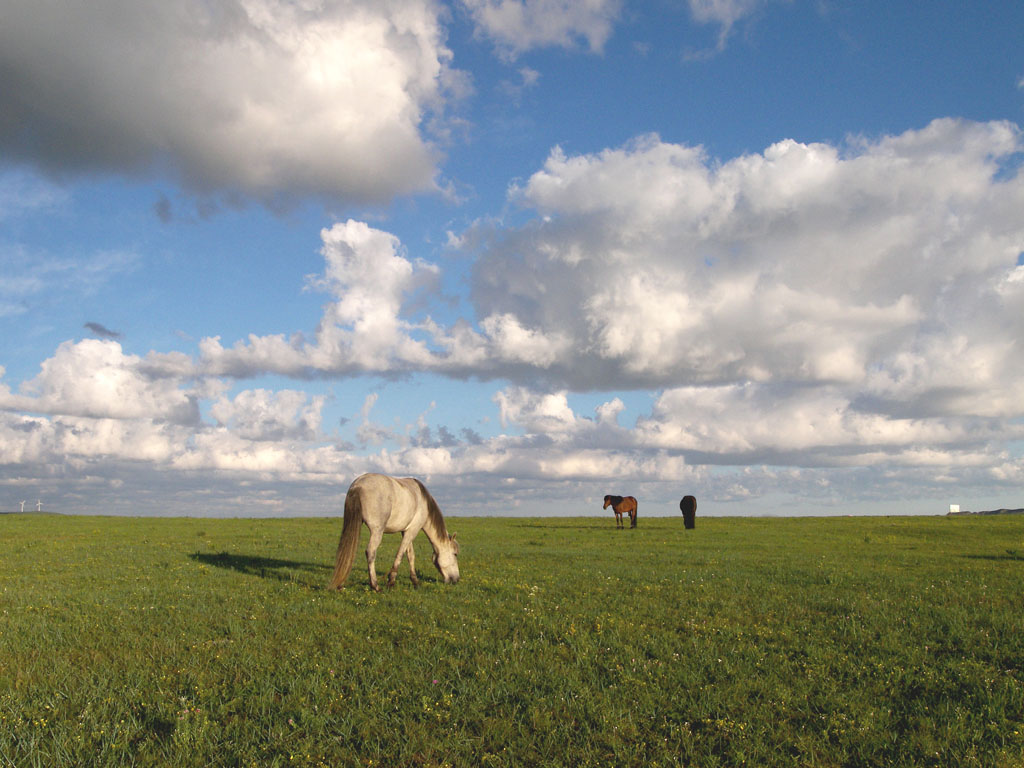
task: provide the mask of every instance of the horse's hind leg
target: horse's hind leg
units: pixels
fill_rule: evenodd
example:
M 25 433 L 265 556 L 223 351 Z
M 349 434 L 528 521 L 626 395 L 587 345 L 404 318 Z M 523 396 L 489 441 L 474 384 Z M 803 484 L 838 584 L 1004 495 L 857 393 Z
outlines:
M 377 550 L 381 542 L 383 534 L 383 529 L 375 530 L 371 529 L 370 539 L 366 550 L 369 577 L 371 588 L 375 591 L 380 591 L 376 575 L 375 562 L 375 558 Z

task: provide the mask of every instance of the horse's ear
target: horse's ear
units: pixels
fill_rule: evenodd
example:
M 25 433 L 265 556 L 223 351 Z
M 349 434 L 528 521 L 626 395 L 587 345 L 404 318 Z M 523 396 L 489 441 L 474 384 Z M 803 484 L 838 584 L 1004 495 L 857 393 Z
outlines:
M 451 536 L 451 540 L 454 541 L 456 540 L 457 534 L 455 533 L 454 532 Z

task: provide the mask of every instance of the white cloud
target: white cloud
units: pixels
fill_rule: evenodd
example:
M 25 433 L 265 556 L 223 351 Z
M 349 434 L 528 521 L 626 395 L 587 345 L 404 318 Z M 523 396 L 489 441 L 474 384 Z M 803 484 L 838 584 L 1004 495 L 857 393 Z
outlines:
M 133 253 L 118 251 L 103 251 L 66 257 L 56 257 L 32 252 L 19 245 L 8 247 L 0 241 L 0 257 L 3 261 L 4 271 L 0 278 L 0 317 L 24 314 L 41 305 L 59 305 L 75 299 L 68 298 L 92 294 L 114 277 L 134 270 L 138 265 L 138 257 Z
M 558 150 L 512 197 L 535 216 L 518 230 L 483 223 L 452 241 L 477 256 L 472 297 L 479 321 L 442 326 L 428 318 L 412 321 L 409 309 L 418 290 L 433 290 L 437 267 L 410 258 L 395 236 L 349 220 L 324 232 L 325 273 L 310 284 L 332 295 L 314 339 L 256 336 L 225 350 L 217 340 L 203 340 L 200 368 L 207 374 L 249 375 L 266 371 L 296 375 L 425 372 L 550 384 L 547 394 L 513 385 L 495 395 L 502 423 L 558 443 L 571 453 L 608 438 L 596 426 L 614 430 L 623 406 L 610 404 L 594 419 L 577 417 L 568 405 L 568 391 L 651 388 L 665 390 L 635 430 L 619 430 L 615 437 L 641 456 L 664 450 L 714 463 L 751 460 L 839 465 L 888 458 L 911 466 L 933 449 L 967 465 L 983 444 L 992 458 L 1018 434 L 1011 421 L 1024 417 L 1024 400 L 1016 384 L 1024 374 L 1024 359 L 1013 353 L 1024 332 L 1024 286 L 1016 261 L 1024 246 L 1024 180 L 1000 172 L 999 162 L 1020 147 L 1019 131 L 1011 124 L 940 120 L 918 131 L 876 140 L 851 139 L 846 147 L 782 141 L 757 154 L 718 163 L 696 148 L 665 143 L 652 136 L 594 155 L 570 157 Z M 381 446 L 399 433 L 366 421 L 362 442 Z
M 937 418 L 899 417 L 863 409 L 850 400 L 850 393 L 838 388 L 791 389 L 750 383 L 712 387 L 686 387 L 668 390 L 658 396 L 650 416 L 639 420 L 635 438 L 640 445 L 681 451 L 721 464 L 773 463 L 780 464 L 798 463 L 825 466 L 872 465 L 883 461 L 891 466 L 930 463 L 929 457 L 941 455 L 952 465 L 974 462 L 981 454 L 978 449 L 1024 436 L 1024 428 L 1009 426 L 989 419 L 970 416 Z
M 55 415 L 117 419 L 143 418 L 165 420 L 174 424 L 195 425 L 199 418 L 196 394 L 180 389 L 178 380 L 151 377 L 146 373 L 143 360 L 137 356 L 124 354 L 119 342 L 89 339 L 77 343 L 64 341 L 52 357 L 42 363 L 40 373 L 34 378 L 21 386 L 21 394 L 14 396 L 7 387 L 0 389 L 0 408 Z
M 306 393 L 295 390 L 280 390 L 275 392 L 264 389 L 244 390 L 230 400 L 223 397 L 214 402 L 209 413 L 221 426 L 228 426 L 240 437 L 252 440 L 311 440 L 318 437 L 321 423 L 321 414 L 325 400 L 324 396 L 309 397 Z
M 1020 131 L 1012 124 L 938 120 L 923 129 L 877 140 L 851 139 L 845 147 L 782 141 L 757 154 L 717 163 L 698 149 L 645 137 L 623 148 L 573 158 L 556 149 L 542 169 L 511 194 L 536 215 L 527 225 L 509 231 L 484 223 L 461 240 L 478 254 L 473 294 L 478 314 L 514 318 L 539 334 L 561 334 L 559 354 L 534 372 L 571 389 L 664 388 L 651 413 L 630 432 L 631 452 L 677 451 L 698 462 L 910 467 L 943 464 L 958 468 L 1002 465 L 1007 444 L 1021 437 L 1024 397 L 1016 383 L 1024 376 L 1024 358 L 1015 353 L 1024 329 L 1024 285 L 1016 261 L 1024 246 L 1024 178 L 1001 171 L 1000 161 L 1021 149 Z
M 539 332 L 535 329 L 525 328 L 515 316 L 508 314 L 492 314 L 482 320 L 480 325 L 485 334 L 493 343 L 493 355 L 503 361 L 527 363 L 532 366 L 549 367 L 566 349 L 568 340 L 553 330 L 549 336 Z
M 585 40 L 591 51 L 600 51 L 610 36 L 621 9 L 621 0 L 460 0 L 472 17 L 479 33 L 493 39 L 501 52 L 510 58 L 515 58 L 530 49 L 549 46 L 572 47 L 578 40 Z
M 18 0 L 6 7 L 0 31 L 0 66 L 5 74 L 0 143 L 8 156 L 25 158 L 53 172 L 95 168 L 139 171 L 170 163 L 195 190 L 239 192 L 272 203 L 307 194 L 359 201 L 377 201 L 432 186 L 436 152 L 421 131 L 426 117 L 443 113 L 447 84 L 457 80 L 433 2 L 380 2 L 365 0 L 313 0 L 299 4 L 278 0 L 236 0 L 212 5 L 198 0 L 172 4 L 110 0 L 62 3 L 58 14 L 47 4 Z
M 1024 195 L 1022 177 L 998 178 L 998 160 L 1020 147 L 1019 132 L 1010 124 L 939 120 L 921 130 L 873 141 L 858 140 L 843 148 L 789 141 L 720 164 L 705 157 L 701 149 L 669 144 L 652 137 L 594 155 L 568 157 L 559 151 L 513 197 L 537 214 L 526 227 L 502 231 L 486 224 L 464 241 L 479 251 L 473 294 L 479 316 L 510 315 L 538 333 L 566 336 L 565 353 L 548 368 L 573 388 L 658 387 L 682 383 L 744 381 L 843 382 L 852 386 L 896 365 L 900 355 L 934 346 L 934 353 L 958 334 L 988 347 L 989 368 L 978 364 L 959 377 L 967 388 L 981 392 L 1014 378 L 1020 365 L 998 347 L 1014 338 L 1021 321 L 1010 311 L 1018 293 L 1009 279 L 1024 241 L 1019 211 Z
M 529 369 L 551 365 L 564 350 L 568 340 L 557 331 L 541 332 L 510 315 L 496 314 L 481 319 L 479 332 L 464 322 L 442 328 L 428 317 L 417 323 L 405 318 L 419 293 L 435 291 L 440 269 L 435 265 L 421 260 L 411 260 L 396 236 L 351 219 L 322 232 L 325 273 L 310 280 L 310 287 L 332 294 L 311 342 L 299 335 L 252 336 L 225 349 L 217 337 L 200 341 L 201 370 L 207 375 L 249 376 L 268 371 L 289 375 L 373 373 L 436 371 L 459 376 Z
M 311 287 L 329 292 L 334 300 L 326 307 L 312 344 L 297 336 L 286 339 L 283 335 L 263 337 L 250 336 L 248 343 L 238 343 L 231 349 L 224 349 L 217 338 L 202 340 L 200 349 L 205 371 L 211 374 L 244 376 L 257 371 L 266 370 L 295 375 L 309 370 L 339 374 L 367 371 L 407 370 L 430 365 L 432 357 L 424 342 L 414 339 L 410 333 L 419 327 L 401 319 L 405 301 L 412 298 L 418 290 L 431 287 L 439 272 L 435 265 L 408 259 L 397 237 L 357 221 L 349 220 L 322 231 L 325 273 L 309 282 Z
M 324 357 L 324 367 L 340 356 L 363 369 L 387 368 L 393 355 L 412 364 L 429 359 L 422 344 L 413 341 L 405 332 L 409 326 L 400 319 L 404 299 L 419 287 L 430 285 L 439 272 L 435 266 L 421 261 L 412 262 L 406 258 L 397 238 L 360 222 L 348 221 L 322 233 L 326 266 L 325 274 L 319 285 L 328 289 L 336 300 L 328 309 L 317 331 L 318 356 Z
M 86 418 L 73 416 L 36 417 L 0 411 L 0 465 L 11 466 L 59 467 L 63 470 L 80 471 L 93 462 L 100 464 L 115 457 L 158 466 L 163 465 L 179 451 L 181 443 L 190 434 L 183 426 L 147 419 Z
M 360 412 L 361 421 L 356 433 L 357 440 L 364 446 L 380 446 L 398 438 L 398 434 L 395 430 L 371 420 L 371 412 L 379 398 L 379 393 L 371 393 L 366 398 Z
M 768 0 L 689 0 L 689 4 L 692 15 L 698 22 L 705 23 L 714 22 L 727 27 L 732 25 L 741 19 L 751 14 L 760 6 L 764 5 Z
M 1013 124 L 939 120 L 918 131 L 837 146 L 781 141 L 761 152 L 718 162 L 700 150 L 646 136 L 623 147 L 577 157 L 554 150 L 543 168 L 510 194 L 528 220 L 517 228 L 482 222 L 450 242 L 476 258 L 472 298 L 475 316 L 442 325 L 425 314 L 440 281 L 438 266 L 417 259 L 390 233 L 350 219 L 322 232 L 324 271 L 307 284 L 329 298 L 312 334 L 253 336 L 226 349 L 218 339 L 203 339 L 197 362 L 179 353 L 132 356 L 114 341 L 66 342 L 17 393 L 0 383 L 0 452 L 5 474 L 71 466 L 87 482 L 134 482 L 128 463 L 210 479 L 227 472 L 247 482 L 304 484 L 334 494 L 358 471 L 425 475 L 471 509 L 486 509 L 495 496 L 525 504 L 541 492 L 576 501 L 597 489 L 666 498 L 695 486 L 722 503 L 793 492 L 824 499 L 930 493 L 941 499 L 951 488 L 1020 487 L 1024 360 L 1016 351 L 1024 334 L 1024 273 L 1017 263 L 1024 246 L 1024 178 L 1000 164 L 1022 147 L 1019 130 Z M 430 408 L 408 423 L 373 421 L 380 394 L 368 395 L 353 430 L 358 449 L 320 433 L 325 399 L 295 390 L 247 390 L 228 397 L 226 377 L 246 377 L 268 372 L 300 377 L 433 373 L 456 378 L 503 379 L 493 399 L 499 433 L 455 439 L 461 425 L 438 425 Z M 612 397 L 585 414 L 573 407 L 576 392 L 652 389 L 648 412 Z
M 6 170 L 0 174 L 0 222 L 22 216 L 27 212 L 53 209 L 67 200 L 67 193 L 36 175 L 20 170 Z
M 520 424 L 530 432 L 550 434 L 570 430 L 576 426 L 577 418 L 568 404 L 566 391 L 551 394 L 538 393 L 522 387 L 513 387 L 496 394 L 494 399 L 499 406 L 500 417 L 503 427 L 513 423 Z
M 769 0 L 688 0 L 692 16 L 697 22 L 718 24 L 721 29 L 718 44 L 719 49 L 723 48 L 730 32 L 737 22 L 752 15 L 761 7 L 768 4 Z

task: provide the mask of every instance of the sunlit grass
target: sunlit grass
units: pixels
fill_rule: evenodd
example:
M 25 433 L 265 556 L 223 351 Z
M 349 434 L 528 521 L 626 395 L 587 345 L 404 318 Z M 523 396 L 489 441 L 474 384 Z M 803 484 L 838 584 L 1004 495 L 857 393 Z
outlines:
M 1024 763 L 1024 619 L 1020 606 L 1024 574 L 1024 518 L 701 519 L 695 531 L 684 531 L 681 518 L 643 519 L 637 530 L 617 531 L 608 519 L 448 519 L 462 544 L 460 584 L 445 587 L 431 567 L 426 539 L 417 541 L 422 587 L 414 591 L 404 568 L 393 591 L 370 593 L 361 556 L 344 592 L 326 592 L 340 520 L 222 520 L 90 518 L 20 515 L 0 517 L 0 766 L 349 766 L 677 765 L 682 766 L 1018 766 Z M 397 537 L 387 537 L 377 565 L 385 572 L 397 546 Z

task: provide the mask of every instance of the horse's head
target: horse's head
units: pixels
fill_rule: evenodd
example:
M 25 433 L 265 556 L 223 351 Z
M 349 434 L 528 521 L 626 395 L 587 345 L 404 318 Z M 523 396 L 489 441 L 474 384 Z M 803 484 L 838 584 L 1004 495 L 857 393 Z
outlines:
M 607 509 L 609 505 L 613 504 L 612 503 L 612 497 L 609 495 L 605 495 L 604 500 L 603 509 Z
M 458 562 L 459 547 L 455 533 L 439 544 L 433 555 L 433 563 L 444 578 L 444 583 L 455 583 L 459 581 L 460 576 Z

